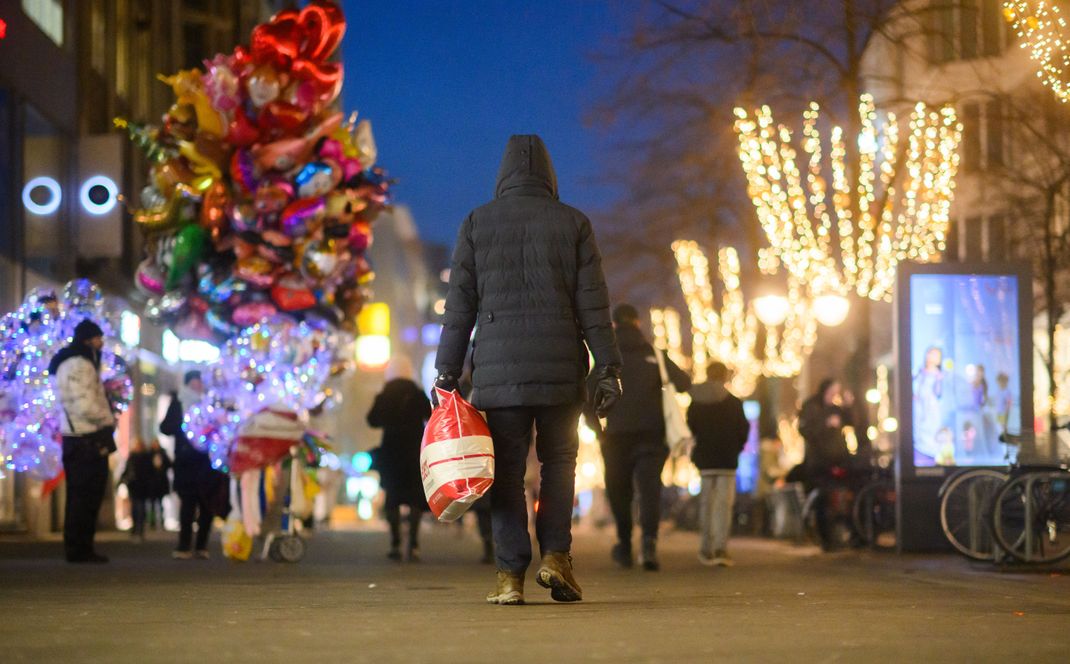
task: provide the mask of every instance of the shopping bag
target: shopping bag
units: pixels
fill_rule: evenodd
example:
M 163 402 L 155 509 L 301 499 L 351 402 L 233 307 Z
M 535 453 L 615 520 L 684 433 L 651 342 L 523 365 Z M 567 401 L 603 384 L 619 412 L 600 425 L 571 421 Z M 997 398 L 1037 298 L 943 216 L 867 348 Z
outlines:
M 439 521 L 450 522 L 460 518 L 469 507 L 487 492 L 493 482 L 494 468 L 493 442 L 483 415 L 455 391 L 447 392 L 435 387 L 439 404 L 433 411 L 425 429 L 420 452 L 421 473 L 427 502 L 432 512 Z
M 223 555 L 228 559 L 245 562 L 249 559 L 252 548 L 252 539 L 245 530 L 241 518 L 236 515 L 233 515 L 227 519 L 222 531 L 222 541 Z
M 689 455 L 694 443 L 693 435 L 688 425 L 683 411 L 677 399 L 677 393 L 675 387 L 669 378 L 663 355 L 664 351 L 654 349 L 659 369 L 662 386 L 662 405 L 666 437 L 665 442 L 669 449 L 671 456 L 675 458 Z

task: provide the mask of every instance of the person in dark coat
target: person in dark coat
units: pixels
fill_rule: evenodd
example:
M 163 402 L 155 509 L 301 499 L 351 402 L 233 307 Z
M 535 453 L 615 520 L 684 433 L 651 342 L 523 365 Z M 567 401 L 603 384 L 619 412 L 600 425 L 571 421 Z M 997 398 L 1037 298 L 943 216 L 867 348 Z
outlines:
M 799 415 L 798 428 L 804 439 L 803 475 L 807 491 L 817 488 L 822 489 L 814 506 L 818 532 L 823 549 L 832 546 L 830 521 L 828 513 L 827 491 L 837 485 L 843 485 L 848 477 L 853 460 L 847 446 L 843 428 L 851 425 L 851 407 L 854 397 L 843 391 L 840 383 L 828 377 L 820 383 L 817 391 L 804 402 Z
M 599 434 L 604 462 L 606 492 L 617 527 L 618 541 L 612 549 L 612 559 L 625 568 L 632 565 L 633 498 L 637 488 L 642 541 L 641 562 L 645 570 L 656 571 L 659 567 L 656 550 L 662 492 L 661 473 L 668 455 L 662 397 L 662 383 L 656 352 L 661 352 L 669 379 L 678 391 L 686 391 L 691 385 L 690 377 L 661 351 L 656 351 L 642 334 L 638 311 L 631 304 L 621 304 L 612 312 L 615 330 L 623 361 L 621 380 L 623 393 L 616 407 L 607 416 L 604 431 L 592 410 L 588 408 L 586 421 Z
M 745 416 L 742 401 L 728 391 L 725 384 L 729 377 L 728 368 L 723 363 L 715 361 L 707 367 L 707 381 L 693 386 L 690 392 L 692 400 L 687 413 L 687 422 L 695 441 L 691 457 L 701 476 L 700 513 L 700 543 L 699 561 L 706 565 L 731 566 L 733 562 L 727 551 L 727 542 L 731 532 L 738 460 L 750 434 L 750 423 Z
M 123 472 L 120 477 L 120 484 L 126 485 L 131 505 L 131 515 L 133 523 L 130 535 L 137 541 L 143 541 L 148 504 L 152 499 L 155 481 L 152 455 L 142 440 L 138 439 L 134 443 L 126 461 Z
M 171 492 L 171 486 L 169 474 L 172 464 L 170 458 L 161 446 L 159 440 L 154 438 L 149 449 L 152 462 L 153 479 L 148 506 L 148 512 L 147 516 L 151 521 L 154 529 L 163 529 L 164 514 L 161 501 Z
M 184 374 L 183 386 L 177 394 L 173 394 L 169 408 L 160 424 L 160 433 L 174 437 L 173 488 L 180 498 L 180 527 L 178 545 L 171 555 L 177 559 L 187 560 L 193 558 L 207 559 L 209 555 L 207 546 L 214 517 L 220 512 L 219 506 L 226 503 L 227 477 L 213 468 L 208 454 L 197 449 L 189 440 L 183 428 L 184 406 L 199 401 L 204 389 L 201 373 L 194 370 Z M 192 537 L 195 522 L 197 526 L 196 541 Z
M 76 326 L 71 344 L 60 350 L 51 360 L 48 369 L 56 387 L 62 442 L 62 460 L 66 478 L 66 496 L 64 516 L 64 546 L 66 561 L 74 563 L 104 563 L 109 560 L 95 551 L 94 543 L 97 521 L 109 479 L 108 456 L 117 450 L 114 440 L 115 418 L 100 376 L 101 351 L 103 347 L 103 330 L 95 323 L 86 318 Z
M 385 494 L 384 511 L 390 527 L 391 545 L 388 557 L 393 560 L 401 560 L 401 505 L 408 505 L 408 533 L 407 558 L 414 562 L 419 560 L 419 526 L 427 503 L 422 484 L 420 464 L 420 449 L 424 428 L 431 411 L 431 405 L 426 394 L 412 379 L 411 365 L 396 357 L 387 368 L 387 381 L 382 390 L 376 397 L 366 419 L 369 426 L 384 429 L 380 446 L 374 453 L 374 469 L 379 472 L 381 486 Z
M 541 464 L 540 504 L 535 528 L 543 559 L 536 578 L 557 601 L 580 601 L 583 592 L 573 576 L 570 556 L 579 416 L 585 397 L 589 349 L 594 358 L 597 383 L 593 398 L 596 410 L 605 415 L 620 394 L 620 357 L 609 316 L 609 297 L 591 224 L 585 215 L 559 201 L 556 178 L 548 151 L 538 136 L 522 135 L 510 137 L 499 171 L 494 200 L 475 210 L 462 222 L 453 256 L 441 338 L 436 363 L 436 387 L 455 390 L 471 338 L 473 349 L 472 404 L 485 412 L 494 443 L 496 471 L 490 498 L 499 583 L 487 601 L 502 604 L 523 604 L 523 577 L 532 557 L 524 485 L 527 455 L 536 429 L 535 444 Z

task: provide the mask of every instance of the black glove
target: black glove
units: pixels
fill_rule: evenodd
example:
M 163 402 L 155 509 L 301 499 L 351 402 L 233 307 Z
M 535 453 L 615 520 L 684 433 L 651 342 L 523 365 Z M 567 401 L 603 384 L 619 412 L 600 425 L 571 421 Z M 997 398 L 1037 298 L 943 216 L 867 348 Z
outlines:
M 597 370 L 597 382 L 595 386 L 593 397 L 593 403 L 596 415 L 600 418 L 605 417 L 619 399 L 622 393 L 620 378 L 620 368 L 616 366 L 606 366 Z
M 458 379 L 451 374 L 447 373 L 442 373 L 435 379 L 433 387 L 449 392 L 453 392 L 458 390 Z M 432 389 L 431 394 L 431 400 L 434 407 L 439 407 L 437 390 Z

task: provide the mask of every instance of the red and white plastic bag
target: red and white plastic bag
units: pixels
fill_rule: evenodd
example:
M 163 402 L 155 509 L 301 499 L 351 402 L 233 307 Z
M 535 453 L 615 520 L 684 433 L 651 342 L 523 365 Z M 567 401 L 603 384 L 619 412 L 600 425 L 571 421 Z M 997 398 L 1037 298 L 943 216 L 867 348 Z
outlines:
M 439 404 L 433 411 L 425 429 L 420 453 L 421 471 L 426 498 L 432 512 L 440 522 L 452 522 L 461 517 L 469 507 L 486 493 L 493 483 L 494 469 L 494 451 L 489 429 L 481 413 L 457 393 L 434 388 L 437 393 Z

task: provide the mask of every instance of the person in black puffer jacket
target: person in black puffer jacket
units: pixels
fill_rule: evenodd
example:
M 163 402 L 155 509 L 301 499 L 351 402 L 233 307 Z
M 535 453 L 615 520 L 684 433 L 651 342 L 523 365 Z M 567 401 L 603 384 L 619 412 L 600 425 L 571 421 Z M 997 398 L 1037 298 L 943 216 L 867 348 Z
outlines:
M 604 415 L 620 395 L 620 357 L 610 319 L 608 293 L 590 221 L 581 212 L 558 201 L 557 183 L 549 155 L 538 135 L 511 136 L 500 167 L 494 200 L 470 213 L 461 226 L 453 257 L 437 362 L 437 388 L 456 390 L 473 327 L 472 405 L 486 412 L 495 450 L 495 483 L 490 495 L 499 584 L 487 601 L 502 604 L 523 604 L 523 576 L 532 558 L 523 480 L 534 427 L 538 429 L 535 445 L 541 462 L 541 490 L 536 532 L 543 558 L 536 580 L 558 601 L 577 601 L 583 593 L 573 577 L 570 556 L 578 419 L 585 394 L 589 347 L 599 381 L 594 397 L 595 408 Z
M 198 401 L 204 390 L 201 372 L 193 370 L 185 374 L 183 387 L 177 394 L 173 394 L 169 408 L 159 427 L 161 433 L 174 437 L 173 488 L 180 498 L 180 529 L 178 545 L 172 555 L 175 559 L 209 558 L 207 546 L 214 517 L 218 514 L 222 516 L 228 504 L 227 492 L 229 488 L 227 476 L 213 469 L 209 455 L 193 446 L 183 429 L 184 407 Z M 194 522 L 198 525 L 195 546 L 192 550 Z
M 606 492 L 617 527 L 618 541 L 612 550 L 612 559 L 624 568 L 632 566 L 633 497 L 637 488 L 642 539 L 641 562 L 645 570 L 656 571 L 659 567 L 656 552 L 662 488 L 661 475 L 668 453 L 661 393 L 663 388 L 656 352 L 662 353 L 668 377 L 678 391 L 686 391 L 691 385 L 690 377 L 661 351 L 656 351 L 642 334 L 638 311 L 631 304 L 621 304 L 612 312 L 616 333 L 623 360 L 622 381 L 623 393 L 618 404 L 607 417 L 604 432 L 594 413 L 589 410 L 585 421 L 599 434 L 605 467 Z
M 701 475 L 700 514 L 701 531 L 699 561 L 707 565 L 730 566 L 733 562 L 727 551 L 727 541 L 731 532 L 738 458 L 744 447 L 750 432 L 750 424 L 745 415 L 742 402 L 728 391 L 725 384 L 729 377 L 729 371 L 723 363 L 714 361 L 707 367 L 707 382 L 695 385 L 690 392 L 692 401 L 687 413 L 687 421 L 695 440 L 691 458 Z

